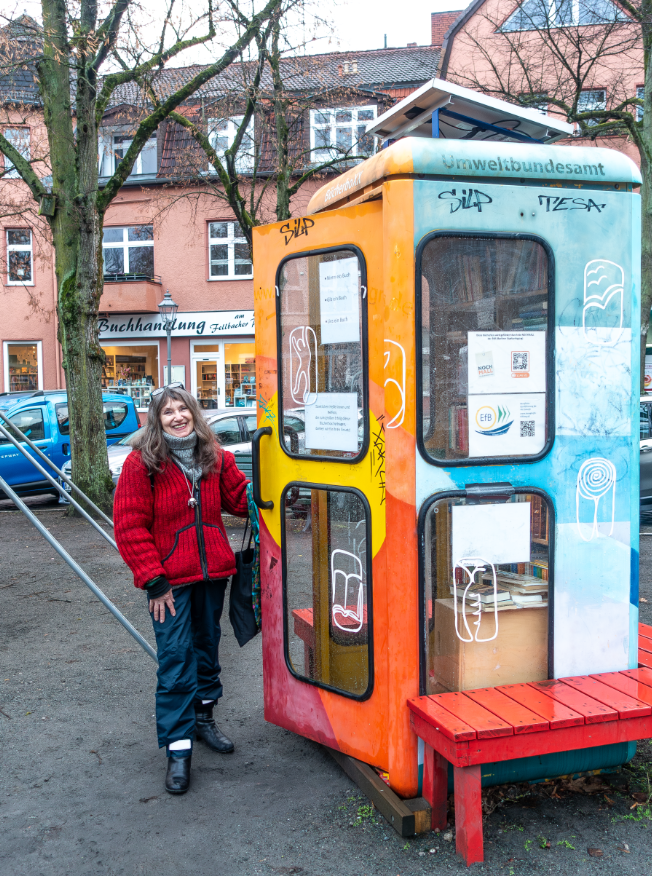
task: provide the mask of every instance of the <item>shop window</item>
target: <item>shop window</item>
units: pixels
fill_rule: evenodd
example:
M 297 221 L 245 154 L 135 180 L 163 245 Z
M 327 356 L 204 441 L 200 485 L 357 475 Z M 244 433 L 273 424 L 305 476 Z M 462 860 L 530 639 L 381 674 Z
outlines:
M 107 432 L 120 426 L 126 418 L 128 413 L 128 407 L 125 403 L 105 401 L 103 405 L 104 427 Z M 66 435 L 70 434 L 69 410 L 67 402 L 55 405 L 55 409 L 59 430 L 61 434 Z
M 473 486 L 476 496 L 463 495 L 447 496 L 428 502 L 420 517 L 421 562 L 422 692 L 427 694 L 483 688 L 549 679 L 549 627 L 552 559 L 551 549 L 554 526 L 552 505 L 542 494 L 523 491 L 514 492 L 510 485 L 487 486 L 494 496 L 482 496 L 482 485 Z M 506 487 L 504 499 L 497 501 L 496 494 L 501 486 Z
M 10 128 L 5 130 L 4 135 L 7 140 L 20 154 L 25 160 L 30 161 L 30 132 L 29 128 Z M 5 171 L 4 178 L 12 178 L 19 179 L 20 175 L 9 158 L 5 156 L 4 161 Z
M 228 446 L 243 443 L 239 423 L 239 418 L 235 416 L 231 417 L 226 417 L 210 424 L 210 428 L 214 432 L 221 446 Z
M 362 107 L 334 108 L 326 108 L 310 111 L 311 156 L 314 162 L 328 161 L 340 157 L 365 158 L 375 153 L 375 139 L 366 133 L 366 125 L 376 118 L 376 106 L 364 106 Z
M 102 388 L 129 396 L 133 399 L 137 409 L 144 412 L 148 409 L 152 390 L 159 385 L 158 343 L 118 346 L 101 345 L 105 355 L 102 377 Z
M 5 342 L 4 346 L 5 358 L 5 391 L 11 392 L 32 391 L 38 390 L 42 384 L 42 378 L 40 372 L 40 357 L 39 342 L 33 343 L 17 343 Z
M 9 417 L 13 425 L 17 427 L 23 435 L 32 441 L 36 441 L 45 439 L 45 431 L 43 413 L 42 409 L 30 409 L 21 411 Z M 6 444 L 11 443 L 5 438 L 0 436 L 0 444 Z M 13 432 L 11 436 L 16 437 Z
M 244 119 L 244 116 L 237 116 L 226 119 L 209 119 L 208 123 L 209 133 L 209 142 L 219 157 L 223 162 L 226 150 L 233 146 L 238 130 Z M 240 147 L 235 157 L 235 168 L 238 173 L 251 173 L 254 166 L 254 122 L 252 118 L 242 138 Z M 209 173 L 216 173 L 215 167 L 209 163 Z
M 225 372 L 225 405 L 237 407 L 255 407 L 256 401 L 255 343 L 238 343 L 228 344 L 224 343 Z
M 284 510 L 282 535 L 286 624 L 286 657 L 290 670 L 299 678 L 360 699 L 370 696 L 373 682 L 372 663 L 372 616 L 370 547 L 371 541 L 369 509 L 361 494 L 351 490 L 290 484 L 285 491 L 282 503 Z
M 253 276 L 253 268 L 249 246 L 240 229 L 239 224 L 232 222 L 211 222 L 208 227 L 209 233 L 209 279 L 213 280 L 226 279 L 239 279 Z
M 8 229 L 6 233 L 8 285 L 33 285 L 33 264 L 32 231 L 27 229 Z
M 280 264 L 277 280 L 280 298 L 277 304 L 278 335 L 280 339 L 278 361 L 280 408 L 285 428 L 287 416 L 305 423 L 304 439 L 297 453 L 303 456 L 351 460 L 363 455 L 367 440 L 366 405 L 366 309 L 365 266 L 361 253 L 356 248 L 349 247 L 288 258 Z
M 539 458 L 548 450 L 552 434 L 552 363 L 554 336 L 554 309 L 552 254 L 539 239 L 496 235 L 436 233 L 420 245 L 417 256 L 417 335 L 421 335 L 422 358 L 418 363 L 418 439 L 423 457 L 438 464 L 461 465 L 473 462 Z
M 650 417 L 652 412 L 652 404 L 648 403 L 640 403 L 640 440 L 647 440 L 652 438 L 652 430 Z
M 103 246 L 104 280 L 138 280 L 154 278 L 154 249 L 153 228 L 152 224 L 127 227 L 109 227 L 103 229 Z

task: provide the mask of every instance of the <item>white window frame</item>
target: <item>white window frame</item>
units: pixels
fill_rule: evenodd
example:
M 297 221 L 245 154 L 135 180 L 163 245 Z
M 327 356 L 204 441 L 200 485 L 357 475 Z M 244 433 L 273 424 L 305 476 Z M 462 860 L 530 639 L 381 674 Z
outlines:
M 21 127 L 9 128 L 5 129 L 4 134 L 5 137 L 28 162 L 30 159 L 30 128 L 22 126 Z M 3 178 L 19 179 L 20 175 L 8 157 L 4 155 L 4 165 L 6 172 Z
M 225 151 L 233 145 L 238 130 L 244 119 L 244 114 L 224 119 L 212 118 L 208 119 L 208 140 L 220 159 L 224 159 Z M 254 157 L 253 153 L 254 141 L 254 117 L 252 116 L 242 140 L 241 149 L 246 149 L 236 154 L 235 167 L 238 173 L 252 173 L 254 165 Z M 227 141 L 226 148 L 218 148 L 217 141 L 219 135 L 225 136 Z M 209 163 L 209 173 L 216 173 L 214 166 Z
M 116 157 L 116 148 L 127 150 L 131 144 L 133 137 L 120 144 L 115 143 L 115 137 L 129 137 L 128 133 L 122 134 L 115 131 L 111 134 L 101 131 L 98 140 L 99 149 L 98 162 L 98 173 L 100 177 L 111 177 L 122 159 Z M 142 166 L 143 153 L 149 148 L 155 152 L 155 167 L 154 176 L 158 171 L 157 133 L 155 132 L 149 139 L 137 157 L 128 179 L 137 176 L 143 175 Z M 148 172 L 148 176 L 153 175 Z
M 14 228 L 5 228 L 5 242 L 7 267 L 6 282 L 6 286 L 34 286 L 34 270 L 33 247 L 33 235 L 31 229 L 16 227 Z M 15 280 L 10 280 L 10 253 L 15 251 L 30 252 L 30 270 L 31 278 L 29 281 Z M 27 231 L 30 236 L 30 240 L 29 244 L 9 244 L 9 231 Z
M 37 367 L 38 371 L 37 378 L 38 390 L 44 390 L 43 379 L 43 363 L 42 340 L 28 339 L 30 340 L 15 340 L 3 341 L 3 360 L 4 382 L 4 392 L 10 392 L 9 357 L 9 346 L 14 345 L 37 345 Z
M 310 140 L 311 160 L 315 163 L 337 157 L 337 132 L 337 128 L 351 128 L 353 133 L 352 140 L 352 150 L 350 154 L 350 159 L 364 157 L 358 155 L 358 142 L 356 132 L 357 127 L 362 124 L 366 125 L 377 117 L 377 107 L 373 105 L 363 105 L 365 106 L 333 107 L 328 107 L 310 110 Z M 330 130 L 330 143 L 329 147 L 316 146 L 316 134 L 317 130 Z M 349 122 L 336 123 L 337 112 L 351 112 L 353 119 Z M 374 119 L 365 119 L 359 122 L 358 115 L 362 111 L 371 111 Z M 330 123 L 323 122 L 323 118 L 326 113 L 330 114 Z M 371 154 L 375 153 L 378 144 L 374 140 Z M 320 155 L 315 153 L 325 153 Z
M 636 86 L 636 97 L 643 100 L 645 96 L 645 86 Z M 644 113 L 644 108 L 640 106 L 636 106 L 636 121 L 642 121 Z
M 607 93 L 606 89 L 602 88 L 585 89 L 581 93 L 580 101 L 578 101 L 578 112 L 582 112 L 585 113 L 594 110 L 598 111 L 606 109 Z M 601 94 L 603 94 L 603 99 L 598 103 L 597 101 L 593 101 L 587 96 Z M 597 120 L 593 121 L 589 120 L 584 123 L 590 125 L 600 124 Z M 583 95 L 587 95 L 584 107 L 580 103 Z
M 143 247 L 150 246 L 153 250 L 154 244 L 154 240 L 133 241 L 128 241 L 128 232 L 129 228 L 141 227 L 134 224 L 134 226 L 105 226 L 103 230 L 122 230 L 123 234 L 123 240 L 115 242 L 102 242 L 102 249 L 123 249 L 124 275 L 128 275 L 135 272 L 127 269 L 129 259 L 128 254 L 129 247 Z M 103 270 L 104 276 L 107 276 L 105 272 L 105 267 L 103 264 Z M 143 223 L 143 225 L 147 225 L 151 223 Z M 153 270 L 151 275 L 154 276 Z M 108 274 L 109 277 L 113 274 Z
M 562 21 L 558 24 L 557 20 L 561 15 L 562 11 L 559 7 L 558 0 L 542 0 L 541 5 L 547 7 L 549 26 L 554 28 L 573 27 L 580 26 L 580 0 L 571 0 L 571 20 L 566 22 Z M 506 20 L 501 27 L 501 29 L 508 25 L 510 21 L 520 13 L 520 4 Z M 531 26 L 520 30 L 523 32 L 536 29 L 537 28 Z M 628 17 L 623 13 L 623 18 L 618 20 L 627 21 Z M 590 23 L 581 26 L 592 26 Z M 617 8 L 617 3 L 612 4 Z
M 235 274 L 235 244 L 247 244 L 237 223 L 229 220 L 213 220 L 208 222 L 207 230 L 208 250 L 208 281 L 243 280 L 248 280 L 253 278 L 253 265 L 251 262 L 251 272 L 248 274 Z M 211 245 L 226 245 L 228 248 L 228 272 L 226 275 L 214 276 L 211 275 Z M 228 234 L 226 238 L 211 238 L 211 224 L 226 224 L 228 227 Z

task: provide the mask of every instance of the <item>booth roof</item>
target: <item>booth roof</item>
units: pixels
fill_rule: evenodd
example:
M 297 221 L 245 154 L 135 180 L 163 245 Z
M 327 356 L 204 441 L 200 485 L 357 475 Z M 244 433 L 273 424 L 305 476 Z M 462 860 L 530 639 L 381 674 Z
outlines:
M 557 182 L 583 183 L 587 185 L 618 184 L 641 185 L 641 176 L 638 167 L 624 154 L 612 149 L 503 142 L 432 139 L 405 137 L 321 187 L 311 198 L 307 212 L 311 214 L 341 206 L 364 195 L 387 179 L 400 175 L 488 179 L 494 177 L 499 181 L 539 180 L 546 183 Z

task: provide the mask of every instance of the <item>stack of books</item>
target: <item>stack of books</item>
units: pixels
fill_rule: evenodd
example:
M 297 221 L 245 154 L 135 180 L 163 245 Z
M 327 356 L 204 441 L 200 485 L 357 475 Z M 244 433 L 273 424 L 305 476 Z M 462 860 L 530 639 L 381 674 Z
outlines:
M 498 610 L 507 607 L 514 607 L 514 603 L 510 591 L 499 586 L 496 594 L 492 583 L 484 583 L 482 584 L 473 584 L 466 592 L 466 597 L 464 596 L 465 592 L 465 587 L 460 585 L 457 589 L 457 600 L 460 605 L 465 601 L 467 609 L 477 608 L 478 600 L 482 611 L 493 611 L 497 605 Z M 450 593 L 455 598 L 455 588 L 450 584 Z
M 496 578 L 499 591 L 504 590 L 508 592 L 513 603 L 519 607 L 532 606 L 546 607 L 548 603 L 548 582 L 537 575 L 522 574 L 511 572 L 497 571 Z M 492 585 L 494 577 L 490 574 L 483 577 L 484 585 Z

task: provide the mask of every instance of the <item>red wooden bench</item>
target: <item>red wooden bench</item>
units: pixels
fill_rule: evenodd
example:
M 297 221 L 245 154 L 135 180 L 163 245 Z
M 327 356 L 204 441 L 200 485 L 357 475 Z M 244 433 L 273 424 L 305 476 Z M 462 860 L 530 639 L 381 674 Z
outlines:
M 623 671 L 419 697 L 408 701 L 412 727 L 425 744 L 423 794 L 432 807 L 432 829 L 446 827 L 448 761 L 453 765 L 456 833 L 456 850 L 468 864 L 484 861 L 481 798 L 481 764 L 635 740 L 652 737 L 652 627 L 640 624 L 639 669 Z

